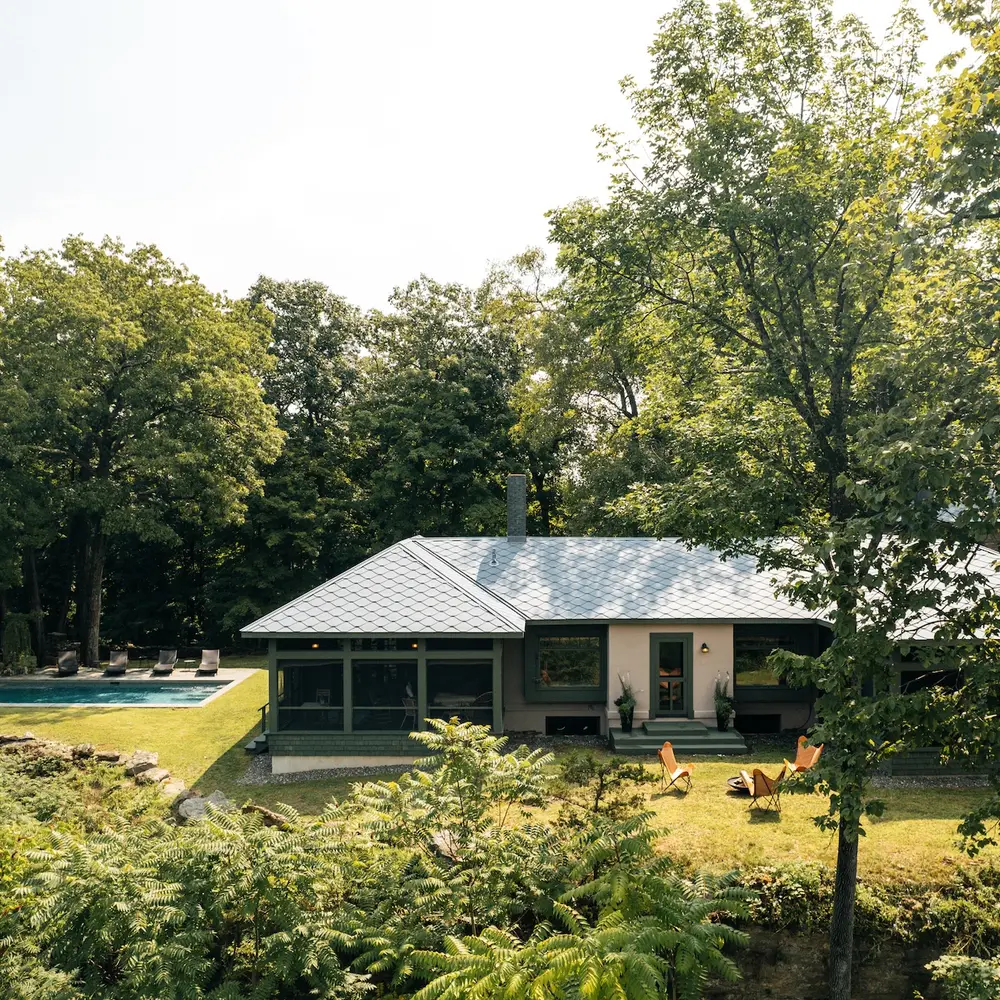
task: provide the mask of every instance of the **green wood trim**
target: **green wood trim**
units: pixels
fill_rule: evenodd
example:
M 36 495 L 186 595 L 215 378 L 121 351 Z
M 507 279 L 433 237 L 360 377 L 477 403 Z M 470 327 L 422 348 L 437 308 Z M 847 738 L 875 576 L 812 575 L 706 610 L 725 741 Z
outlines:
M 426 719 L 428 715 L 428 690 L 427 655 L 423 649 L 423 640 L 420 641 L 421 649 L 417 664 L 417 704 L 418 716 L 416 722 L 416 728 L 421 731 L 427 728 Z
M 650 719 L 663 718 L 693 718 L 693 632 L 657 632 L 650 634 L 650 661 L 649 665 L 650 687 Z M 684 705 L 683 714 L 673 713 L 661 713 L 659 709 L 659 670 L 657 652 L 657 647 L 660 641 L 673 641 L 683 644 L 683 658 L 682 679 L 684 686 Z
M 344 732 L 348 734 L 353 733 L 353 655 L 347 654 L 344 659 Z
M 501 640 L 495 638 L 493 651 L 492 678 L 493 709 L 492 716 L 492 726 L 494 733 L 498 734 L 503 731 L 503 671 L 502 656 L 503 644 Z

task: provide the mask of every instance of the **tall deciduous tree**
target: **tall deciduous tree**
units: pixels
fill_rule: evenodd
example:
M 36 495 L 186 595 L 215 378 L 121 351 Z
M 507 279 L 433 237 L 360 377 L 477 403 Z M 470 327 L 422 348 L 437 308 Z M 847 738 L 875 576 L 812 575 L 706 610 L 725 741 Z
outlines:
M 485 298 L 457 285 L 443 285 L 423 277 L 393 294 L 393 312 L 373 315 L 353 425 L 358 445 L 357 478 L 365 477 L 368 511 L 376 545 L 385 545 L 413 533 L 462 534 L 493 532 L 503 523 L 503 481 L 508 468 L 511 427 L 515 419 L 510 400 L 518 366 L 514 339 L 508 330 L 491 322 Z
M 953 340 L 955 309 L 922 310 L 929 289 L 936 304 L 960 271 L 929 237 L 920 212 L 928 204 L 927 158 L 902 137 L 916 134 L 927 103 L 915 89 L 921 24 L 905 6 L 881 45 L 855 17 L 835 22 L 829 0 L 754 0 L 749 12 L 737 4 L 687 0 L 663 20 L 654 44 L 651 85 L 626 84 L 648 159 L 642 168 L 632 147 L 604 133 L 618 167 L 608 205 L 578 204 L 553 214 L 552 237 L 561 244 L 560 261 L 596 300 L 660 310 L 669 333 L 645 390 L 646 441 L 659 455 L 663 478 L 639 484 L 625 503 L 657 531 L 669 529 L 729 552 L 747 551 L 786 575 L 793 594 L 832 622 L 834 647 L 797 673 L 825 690 L 823 731 L 837 746 L 824 765 L 838 841 L 838 867 L 831 937 L 831 996 L 849 998 L 858 845 L 869 774 L 882 756 L 915 737 L 920 712 L 887 691 L 889 654 L 944 588 L 967 610 L 986 599 L 982 576 L 965 566 L 993 507 L 993 428 L 997 410 L 991 346 L 973 329 Z M 936 514 L 950 503 L 967 511 L 945 528 Z
M 195 278 L 150 246 L 127 249 L 108 238 L 98 245 L 70 237 L 57 252 L 28 253 L 7 261 L 0 350 L 4 362 L 6 436 L 28 455 L 47 489 L 60 496 L 77 561 L 76 594 L 86 663 L 97 665 L 104 571 L 109 537 L 123 533 L 156 539 L 168 532 L 163 514 L 168 507 L 218 523 L 241 515 L 247 496 L 260 487 L 259 466 L 276 458 L 282 442 L 272 410 L 263 399 L 258 381 L 267 367 L 268 326 L 262 313 L 241 302 L 230 302 L 209 294 Z

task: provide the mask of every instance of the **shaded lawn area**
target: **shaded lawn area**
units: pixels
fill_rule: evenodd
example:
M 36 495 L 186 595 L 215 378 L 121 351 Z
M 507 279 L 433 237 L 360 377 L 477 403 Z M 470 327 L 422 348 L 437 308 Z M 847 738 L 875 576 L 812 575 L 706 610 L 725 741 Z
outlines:
M 357 778 L 337 778 L 253 786 L 237 784 L 249 761 L 242 747 L 257 731 L 260 706 L 268 699 L 266 670 L 259 671 L 207 706 L 187 708 L 0 708 L 0 732 L 33 731 L 37 736 L 127 750 L 140 748 L 158 751 L 162 765 L 205 793 L 219 788 L 238 803 L 250 799 L 274 809 L 286 803 L 306 815 L 317 815 L 332 798 L 343 797 Z M 782 754 L 763 750 L 750 757 L 697 758 L 692 791 L 686 795 L 675 792 L 661 794 L 657 785 L 645 786 L 656 825 L 666 830 L 660 846 L 673 856 L 713 870 L 796 861 L 819 861 L 833 865 L 836 852 L 835 838 L 817 829 L 811 818 L 825 811 L 825 802 L 817 796 L 783 794 L 781 816 L 749 813 L 746 798 L 728 792 L 725 780 L 744 767 L 762 766 L 767 774 L 779 771 Z M 977 789 L 907 788 L 879 792 L 888 805 L 883 818 L 867 822 L 868 834 L 860 846 L 859 872 L 864 876 L 932 882 L 943 881 L 956 864 L 969 863 L 956 846 L 956 827 L 962 816 L 986 794 Z M 225 666 L 260 667 L 264 661 L 231 658 Z M 981 856 L 985 862 L 1000 854 L 994 850 Z M 542 813 L 554 817 L 555 805 Z

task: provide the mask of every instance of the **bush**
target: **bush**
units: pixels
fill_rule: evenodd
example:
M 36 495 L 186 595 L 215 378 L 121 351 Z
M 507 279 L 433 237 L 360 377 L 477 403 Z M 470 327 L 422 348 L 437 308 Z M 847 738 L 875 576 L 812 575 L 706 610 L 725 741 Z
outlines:
M 947 1000 L 1000 1000 L 1000 960 L 986 960 L 978 958 L 951 955 L 943 957 L 927 966 L 934 981 L 940 984 L 943 997 Z

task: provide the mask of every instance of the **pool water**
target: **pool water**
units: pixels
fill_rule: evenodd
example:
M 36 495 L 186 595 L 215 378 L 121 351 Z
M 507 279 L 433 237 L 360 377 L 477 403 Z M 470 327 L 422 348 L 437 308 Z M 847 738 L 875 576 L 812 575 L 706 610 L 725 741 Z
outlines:
M 186 684 L 146 682 L 137 682 L 113 684 L 109 682 L 72 682 L 66 683 L 37 684 L 17 683 L 0 684 L 0 704 L 77 705 L 197 705 L 227 685 L 227 681 Z

